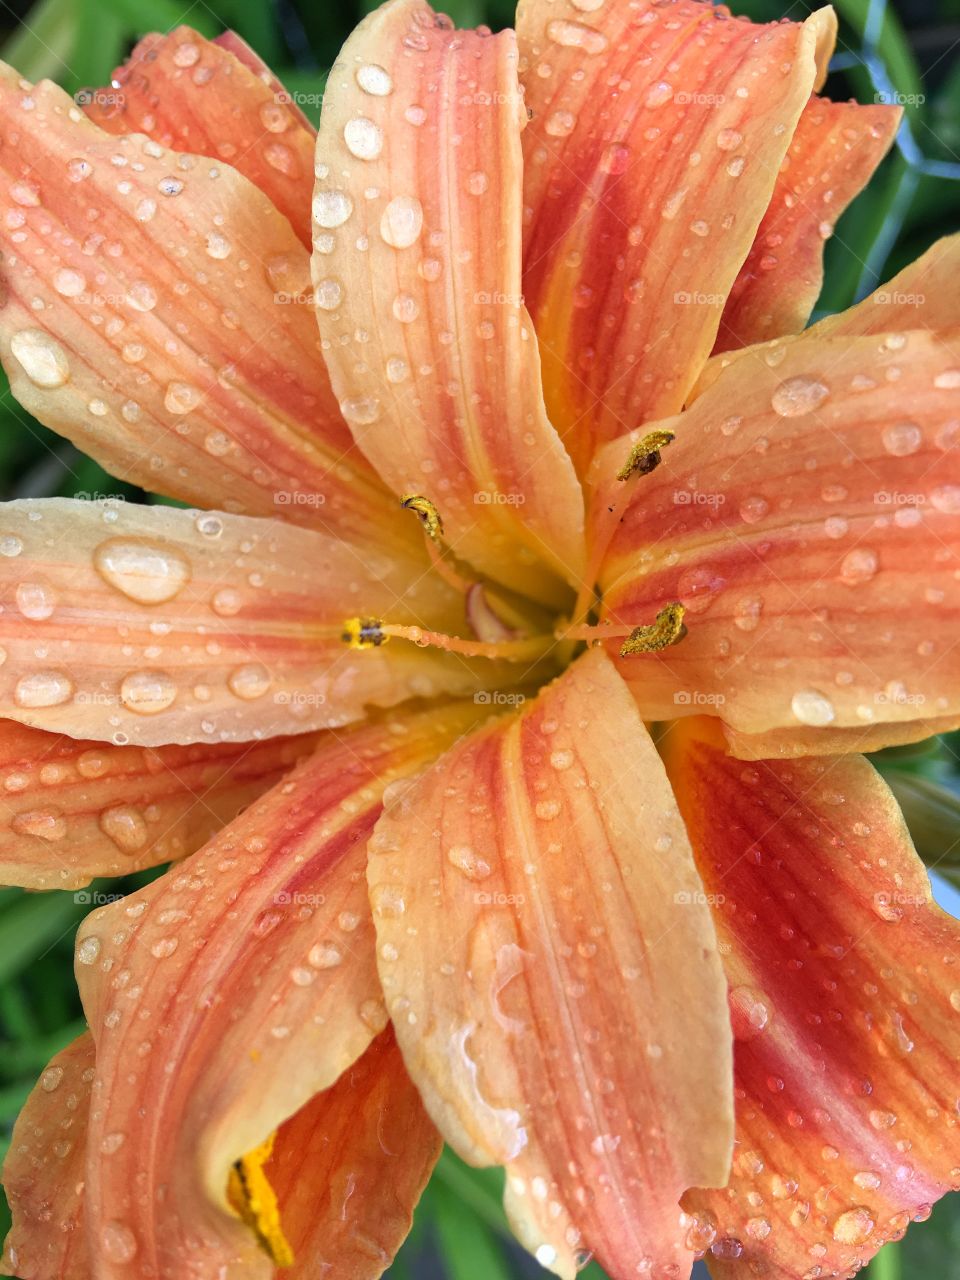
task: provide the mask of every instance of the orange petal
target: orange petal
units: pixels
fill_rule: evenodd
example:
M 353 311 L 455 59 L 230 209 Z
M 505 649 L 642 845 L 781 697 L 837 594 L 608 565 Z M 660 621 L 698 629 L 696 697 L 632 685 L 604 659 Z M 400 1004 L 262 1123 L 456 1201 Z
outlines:
M 109 134 L 142 133 L 165 146 L 225 161 L 256 185 L 288 219 L 304 245 L 310 247 L 310 212 L 315 134 L 277 80 L 248 67 L 223 40 L 209 41 L 190 28 L 182 25 L 166 35 L 148 34 L 135 47 L 126 63 L 114 71 L 110 88 L 91 91 L 84 110 L 91 119 Z
M 207 744 L 150 748 L 107 746 L 100 742 L 68 738 L 0 719 L 0 768 L 5 782 L 0 808 L 0 883 L 39 889 L 76 889 L 98 876 L 114 876 L 184 857 L 195 850 L 264 791 L 282 778 L 297 760 L 316 746 L 317 734 L 270 739 L 263 743 Z
M 86 1032 L 52 1059 L 17 1118 L 3 1169 L 3 1183 L 14 1223 L 5 1241 L 0 1273 L 24 1280 L 91 1280 L 82 1210 L 82 1194 L 89 1103 L 94 1075 L 94 1047 L 92 1037 Z
M 925 253 L 859 303 L 845 311 L 827 317 L 792 340 L 873 334 L 881 335 L 909 329 L 943 330 L 960 327 L 960 234 L 940 239 Z M 742 358 L 756 358 L 757 352 L 750 350 L 732 350 L 710 358 L 691 396 L 691 400 L 705 391 L 721 373 Z M 780 341 L 775 341 L 774 350 L 779 349 Z
M 893 142 L 903 110 L 883 105 L 862 106 L 854 102 L 836 103 L 814 97 L 805 107 L 784 160 L 771 199 L 751 249 L 725 304 L 715 351 L 724 351 L 802 331 L 819 295 L 823 277 L 823 246 L 840 215 L 865 186 Z
M 582 1251 L 592 1251 L 612 1275 L 685 1274 L 691 1259 L 679 1224 L 678 1199 L 688 1185 L 723 1185 L 728 1169 L 730 1128 L 729 1027 L 710 918 L 659 758 L 622 681 L 606 658 L 596 650 L 586 655 L 519 715 L 481 731 L 453 749 L 387 807 L 370 845 L 369 879 L 377 933 L 379 975 L 408 1069 L 444 1137 L 471 1163 L 507 1166 L 506 1207 L 519 1237 L 544 1265 L 569 1278 Z
M 770 200 L 776 174 L 814 82 L 816 41 L 829 25 L 824 10 L 803 24 L 753 24 L 730 20 L 726 10 L 684 0 L 663 7 L 652 1 L 584 5 L 576 0 L 523 0 L 516 15 L 527 104 L 535 114 L 524 136 L 525 200 L 529 213 L 524 246 L 524 289 L 540 338 L 548 410 L 583 469 L 597 443 L 614 438 L 646 420 L 678 412 L 713 344 L 723 305 Z
M 356 613 L 427 627 L 456 619 L 450 603 L 460 598 L 421 559 L 405 558 L 403 547 L 369 553 L 343 541 L 274 521 L 169 508 L 50 499 L 13 501 L 0 507 L 5 554 L 0 559 L 1 637 L 5 653 L 0 688 L 0 715 L 53 731 L 125 745 L 249 739 L 340 725 L 363 716 L 369 706 L 393 705 L 410 697 L 502 687 L 523 678 L 525 667 L 425 650 L 403 639 L 358 652 L 343 642 L 344 621 Z
M 396 533 L 399 516 L 385 505 L 384 491 L 355 449 L 332 395 L 320 353 L 310 293 L 308 256 L 286 220 L 254 186 L 228 166 L 170 152 L 139 135 L 111 138 L 85 118 L 63 91 L 47 82 L 32 88 L 7 68 L 0 76 L 0 170 L 3 176 L 2 226 L 4 302 L 0 312 L 0 354 L 16 397 L 35 416 L 102 462 L 113 474 L 193 504 L 266 515 L 363 534 L 369 541 Z
M 737 1143 L 730 1183 L 724 1191 L 691 1191 L 684 1200 L 717 1280 L 746 1280 L 750 1277 L 848 1276 L 863 1265 L 885 1240 L 898 1237 L 948 1189 L 960 1187 L 960 1138 L 955 1065 L 958 1055 L 960 926 L 931 902 L 929 882 L 889 788 L 862 757 L 759 763 L 751 769 L 728 756 L 710 722 L 686 721 L 665 736 L 666 762 L 716 920 L 728 979 L 735 1041 Z
M 517 86 L 514 34 L 457 31 L 418 0 L 394 0 L 366 19 L 349 39 L 327 82 L 319 132 L 313 270 L 326 361 L 345 415 L 363 452 L 398 494 L 423 493 L 439 508 L 450 544 L 476 567 L 542 600 L 557 598 L 550 572 L 579 584 L 582 555 L 582 499 L 572 466 L 544 411 L 536 340 L 520 293 L 522 100 Z
M 285 105 L 300 123 L 309 129 L 314 139 L 316 132 L 305 113 L 297 105 L 293 97 L 285 88 L 269 67 L 243 38 L 234 31 L 229 29 L 214 37 L 211 43 L 228 51 L 263 82 L 269 85 L 278 96 L 278 101 Z
M 931 725 L 960 724 L 960 669 L 953 648 L 960 611 L 960 490 L 956 468 L 958 360 L 956 338 L 922 331 L 881 337 L 802 339 L 743 354 L 684 415 L 666 423 L 678 433 L 656 472 L 635 478 L 626 516 L 616 528 L 602 573 L 605 615 L 625 627 L 651 622 L 662 605 L 676 600 L 687 606 L 687 638 L 662 652 L 621 660 L 646 719 L 711 712 L 740 735 L 829 726 L 830 732 L 808 744 L 816 753 L 857 748 L 833 731 L 892 725 L 869 745 L 927 737 Z M 620 446 L 610 446 L 603 462 L 608 476 L 623 459 Z M 602 486 L 608 503 L 625 487 L 613 479 Z
M 142 1274 L 166 1280 L 215 1275 L 230 1262 L 238 1275 L 272 1275 L 253 1234 L 227 1206 L 229 1170 L 320 1091 L 334 1084 L 387 1024 L 374 963 L 373 928 L 363 877 L 367 841 L 389 783 L 422 767 L 474 721 L 473 704 L 379 722 L 325 738 L 319 751 L 196 854 L 139 893 L 88 915 L 78 935 L 77 966 L 83 1004 L 97 1043 L 97 1092 L 91 1109 L 89 1154 L 86 1171 L 87 1221 L 93 1237 L 105 1241 L 97 1280 L 126 1277 L 133 1256 Z
M 320 1276 L 342 1280 L 376 1280 L 394 1256 L 410 1228 L 414 1208 L 440 1154 L 442 1143 L 405 1069 L 391 1028 L 386 1029 L 373 1041 L 362 1057 L 329 1089 L 320 1094 L 280 1127 L 272 1157 L 265 1170 L 280 1202 L 284 1232 L 299 1262 L 282 1274 L 292 1280 L 317 1280 Z

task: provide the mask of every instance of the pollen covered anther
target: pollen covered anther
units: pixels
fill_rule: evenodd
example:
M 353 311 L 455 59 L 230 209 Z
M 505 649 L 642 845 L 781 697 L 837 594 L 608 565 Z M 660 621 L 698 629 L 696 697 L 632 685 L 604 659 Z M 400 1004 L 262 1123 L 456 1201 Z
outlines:
M 626 462 L 615 477 L 620 481 L 625 481 L 635 474 L 646 475 L 653 471 L 661 462 L 660 450 L 675 439 L 675 433 L 668 430 L 660 429 L 652 432 L 643 437 L 632 446 Z
M 271 1133 L 267 1139 L 234 1163 L 228 1176 L 227 1199 L 245 1223 L 252 1229 L 259 1243 L 276 1267 L 283 1268 L 291 1267 L 295 1261 L 293 1251 L 283 1232 L 277 1198 L 263 1167 L 270 1160 L 276 1135 Z
M 419 518 L 426 534 L 432 541 L 437 542 L 443 536 L 444 530 L 443 521 L 435 504 L 425 496 L 418 494 L 409 494 L 401 497 L 401 507 L 415 512 Z
M 341 637 L 344 643 L 351 649 L 362 650 L 381 646 L 389 641 L 389 636 L 384 632 L 382 623 L 380 619 L 365 617 L 353 617 L 345 621 Z
M 635 628 L 624 642 L 619 651 L 620 656 L 624 657 L 661 650 L 678 642 L 686 635 L 687 629 L 683 622 L 685 608 L 680 602 L 674 602 L 663 608 L 658 614 L 654 623 Z

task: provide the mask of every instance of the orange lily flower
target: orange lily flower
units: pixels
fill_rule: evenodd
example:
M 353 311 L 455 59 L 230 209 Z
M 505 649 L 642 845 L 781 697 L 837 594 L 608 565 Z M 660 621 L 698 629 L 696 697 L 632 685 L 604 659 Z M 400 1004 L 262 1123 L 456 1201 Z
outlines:
M 891 793 L 858 751 L 960 725 L 960 478 L 957 473 L 956 238 L 941 243 L 869 300 L 802 333 L 821 283 L 823 237 L 893 140 L 898 111 L 818 98 L 835 33 L 831 12 L 761 27 L 694 0 L 520 0 L 516 32 L 458 31 L 418 0 L 392 0 L 358 26 L 329 77 L 318 138 L 269 72 L 236 37 L 149 36 L 84 113 L 56 86 L 0 78 L 4 275 L 0 355 L 22 404 L 122 477 L 202 510 L 60 500 L 8 502 L 0 529 L 5 880 L 43 889 L 172 861 L 161 879 L 88 915 L 77 938 L 77 974 L 90 1031 L 50 1063 L 18 1122 L 4 1176 L 15 1215 L 3 1262 L 20 1280 L 381 1275 L 402 1240 L 444 1138 L 469 1162 L 506 1168 L 505 1205 L 518 1237 L 543 1265 L 569 1278 L 592 1252 L 612 1277 L 684 1278 L 701 1255 L 719 1278 L 848 1276 L 960 1179 L 956 1078 L 960 930 L 937 909 Z

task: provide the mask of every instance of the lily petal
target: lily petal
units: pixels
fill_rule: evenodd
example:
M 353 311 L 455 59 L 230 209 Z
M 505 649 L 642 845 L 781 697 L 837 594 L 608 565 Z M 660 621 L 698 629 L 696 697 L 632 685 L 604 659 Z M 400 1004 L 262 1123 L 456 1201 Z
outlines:
M 955 1070 L 958 1049 L 960 926 L 932 903 L 928 879 L 888 786 L 862 757 L 759 763 L 749 770 L 725 753 L 717 729 L 701 719 L 674 726 L 664 739 L 665 760 L 714 912 L 728 979 L 735 1043 L 737 1143 L 730 1184 L 722 1191 L 692 1191 L 683 1199 L 717 1280 L 743 1280 L 755 1276 L 846 1276 L 859 1269 L 886 1240 L 902 1235 L 911 1218 L 923 1217 L 946 1190 L 960 1186 L 960 1131 Z
M 805 107 L 784 160 L 772 196 L 751 249 L 726 302 L 714 351 L 726 351 L 803 330 L 819 295 L 823 278 L 823 247 L 840 215 L 865 186 L 893 142 L 903 112 L 899 107 L 837 103 L 814 97 Z
M 168 151 L 140 135 L 111 137 L 85 118 L 64 91 L 46 82 L 32 88 L 7 67 L 0 76 L 4 301 L 0 313 L 0 356 L 16 398 L 36 417 L 98 459 L 115 475 L 195 505 L 272 515 L 333 530 L 394 536 L 400 519 L 356 448 L 336 406 L 318 347 L 306 252 L 283 217 L 262 193 L 232 168 Z
M 370 706 L 392 705 L 409 698 L 505 687 L 525 675 L 521 664 L 464 658 L 399 640 L 359 652 L 344 643 L 344 624 L 356 613 L 424 627 L 463 623 L 462 599 L 430 569 L 419 545 L 419 561 L 402 546 L 373 552 L 277 521 L 167 508 L 43 499 L 5 503 L 0 512 L 7 554 L 0 558 L 0 597 L 5 661 L 0 672 L 0 715 L 42 728 L 121 745 L 233 741 L 334 727 L 362 717 Z
M 105 132 L 118 135 L 140 132 L 166 147 L 225 161 L 256 185 L 288 219 L 304 245 L 310 247 L 310 203 L 315 133 L 275 78 L 266 81 L 219 41 L 209 41 L 190 28 L 182 25 L 165 35 L 150 33 L 135 46 L 127 62 L 113 72 L 110 88 L 91 91 L 84 111 Z
M 705 4 L 684 0 L 668 6 L 619 0 L 586 7 L 575 0 L 521 0 L 516 18 L 526 100 L 535 115 L 524 136 L 526 225 L 524 248 L 524 289 L 541 343 L 547 407 L 582 471 L 597 444 L 621 435 L 641 422 L 679 411 L 713 345 L 723 306 L 769 202 L 782 158 L 815 82 L 817 39 L 828 34 L 828 10 L 813 15 L 806 23 L 753 25 Z
M 374 1039 L 364 1054 L 332 1085 L 281 1126 L 266 1173 L 280 1203 L 284 1232 L 298 1261 L 282 1274 L 290 1280 L 377 1280 L 410 1230 L 413 1210 L 443 1149 L 440 1135 L 430 1120 L 404 1065 L 390 1026 Z
M 560 1276 L 572 1277 L 583 1250 L 593 1251 L 610 1274 L 686 1274 L 691 1260 L 678 1219 L 678 1197 L 688 1185 L 723 1185 L 727 1172 L 730 1134 L 729 1031 L 721 973 L 705 901 L 658 756 L 622 681 L 602 652 L 589 652 L 524 710 L 463 741 L 390 801 L 370 843 L 369 875 L 381 982 L 406 1064 L 444 1138 L 471 1164 L 507 1166 L 506 1208 L 522 1243 Z
M 956 659 L 956 626 L 960 616 L 960 492 L 956 467 L 958 362 L 956 336 L 919 331 L 879 337 L 804 339 L 742 354 L 683 415 L 662 425 L 677 432 L 657 471 L 636 478 L 624 519 L 616 527 L 601 575 L 606 618 L 626 626 L 648 623 L 668 601 L 686 605 L 687 638 L 661 652 L 622 660 L 621 670 L 635 691 L 645 718 L 661 719 L 710 709 L 739 735 L 828 727 L 808 748 L 820 752 L 857 749 L 856 732 L 889 724 L 869 745 L 923 738 L 936 727 L 960 723 L 960 666 Z M 612 445 L 603 460 L 607 476 L 624 459 Z M 609 504 L 624 485 L 611 479 L 602 486 Z M 833 731 L 854 730 L 846 740 Z
M 467 704 L 362 726 L 327 738 L 318 752 L 201 850 L 148 888 L 88 915 L 78 935 L 77 965 L 81 996 L 97 1045 L 97 1082 L 91 1110 L 85 1196 L 90 1239 L 105 1241 L 96 1259 L 95 1280 L 126 1277 L 130 1260 L 158 1280 L 204 1280 L 229 1264 L 252 1277 L 273 1275 L 267 1254 L 227 1202 L 228 1174 L 241 1159 L 257 1170 L 266 1197 L 273 1196 L 263 1142 L 317 1093 L 335 1084 L 387 1023 L 375 969 L 373 927 L 363 877 L 366 844 L 390 782 L 421 768 L 475 721 L 477 709 Z M 264 1244 L 276 1262 L 283 1231 L 282 1208 Z
M 960 327 L 960 234 L 941 238 L 926 252 L 860 302 L 847 310 L 824 318 L 804 333 L 774 341 L 772 350 L 777 353 L 783 341 L 846 336 L 879 335 L 914 329 L 940 331 Z M 741 359 L 763 357 L 763 353 L 749 348 L 729 351 L 713 356 L 704 368 L 691 397 L 691 401 L 701 394 L 727 369 Z
M 544 410 L 536 339 L 520 293 L 523 112 L 513 34 L 458 31 L 418 0 L 394 0 L 367 18 L 348 40 L 327 82 L 318 140 L 313 271 L 325 357 L 344 414 L 361 449 L 397 494 L 423 493 L 438 507 L 451 546 L 474 567 L 542 600 L 557 599 L 556 577 L 578 585 L 582 562 L 582 498 L 572 465 Z
M 90 1097 L 94 1075 L 94 1043 L 86 1032 L 55 1056 L 48 1065 L 17 1118 L 3 1169 L 3 1184 L 14 1223 L 4 1243 L 0 1274 L 13 1276 L 20 1280 L 89 1280 L 91 1276 L 83 1218 L 82 1193 Z
M 144 749 L 65 737 L 3 719 L 0 723 L 0 768 L 4 777 L 4 794 L 0 804 L 0 883 L 38 889 L 76 889 L 98 876 L 114 876 L 179 859 L 193 852 L 262 793 L 276 783 L 317 744 L 318 734 L 308 734 L 241 744 L 212 743 Z

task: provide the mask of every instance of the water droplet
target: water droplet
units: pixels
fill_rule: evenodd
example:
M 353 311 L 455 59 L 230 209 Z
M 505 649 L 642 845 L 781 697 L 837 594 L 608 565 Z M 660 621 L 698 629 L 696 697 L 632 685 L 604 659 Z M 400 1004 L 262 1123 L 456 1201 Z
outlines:
M 326 941 L 314 945 L 309 952 L 307 958 L 309 964 L 315 968 L 321 970 L 337 967 L 342 963 L 343 957 L 342 953 L 334 943 Z
M 178 551 L 144 539 L 110 539 L 99 545 L 94 552 L 93 563 L 97 571 L 106 582 L 135 601 L 146 604 L 157 604 L 174 598 L 190 578 L 190 568 L 186 558 Z
M 340 402 L 340 408 L 343 415 L 346 420 L 357 425 L 370 425 L 379 418 L 381 409 L 380 401 L 374 397 L 347 398 Z
M 64 268 L 56 272 L 53 279 L 54 288 L 62 296 L 71 298 L 80 296 L 86 288 L 86 278 L 80 273 L 71 269 Z
M 383 146 L 383 133 L 379 126 L 367 117 L 357 117 L 348 121 L 344 127 L 343 134 L 345 143 L 351 154 L 360 159 L 371 160 L 379 156 Z
M 124 853 L 133 854 L 144 848 L 148 839 L 148 830 L 144 816 L 139 810 L 131 806 L 122 805 L 104 810 L 100 815 L 98 824 L 101 830 Z
M 848 585 L 855 585 L 869 580 L 875 575 L 878 569 L 878 556 L 872 549 L 860 547 L 849 552 L 844 558 L 841 564 L 840 573 L 841 580 Z
M 120 696 L 125 708 L 138 714 L 149 715 L 156 714 L 165 710 L 175 701 L 177 694 L 177 686 L 170 675 L 161 671 L 141 671 L 127 675 L 120 684 Z
M 64 1073 L 63 1067 L 58 1065 L 54 1065 L 45 1069 L 40 1078 L 40 1083 L 42 1090 L 49 1093 L 55 1091 L 60 1085 L 62 1081 Z
M 552 113 L 545 122 L 544 129 L 547 134 L 554 137 L 564 137 L 569 135 L 576 126 L 576 116 L 566 110 L 559 110 Z
M 763 497 L 753 496 L 743 500 L 740 505 L 739 512 L 742 519 L 749 524 L 757 523 L 769 512 L 769 504 Z
M 57 601 L 57 597 L 51 588 L 45 584 L 33 582 L 22 582 L 15 588 L 15 599 L 18 609 L 24 617 L 33 620 L 44 620 L 50 617 L 54 611 Z
M 778 387 L 771 398 L 771 407 L 780 416 L 789 418 L 801 416 L 814 410 L 829 396 L 829 389 L 826 384 L 811 376 L 801 375 L 784 380 Z
M 748 1041 L 756 1038 L 768 1027 L 771 1015 L 771 1002 L 764 993 L 748 986 L 738 986 L 731 989 L 729 997 L 731 1019 L 733 1034 L 737 1040 Z
M 20 538 L 12 534 L 8 534 L 0 536 L 0 555 L 9 558 L 15 557 L 21 553 L 23 549 L 23 544 Z
M 127 292 L 126 298 L 129 305 L 139 312 L 149 312 L 157 306 L 157 293 L 147 282 L 139 281 L 131 285 Z
M 85 965 L 93 965 L 99 956 L 101 949 L 101 941 L 96 935 L 89 935 L 81 940 L 76 947 L 76 959 L 78 963 Z
M 402 323 L 412 323 L 419 316 L 419 305 L 410 294 L 400 293 L 393 299 L 392 309 L 394 317 Z
M 578 48 L 589 54 L 599 54 L 608 46 L 607 38 L 599 31 L 582 24 L 561 19 L 554 19 L 548 24 L 546 33 L 549 40 L 557 44 L 566 47 Z
M 491 874 L 491 866 L 484 858 L 477 854 L 473 848 L 467 845 L 455 845 L 447 849 L 447 860 L 471 880 L 482 880 Z
M 249 663 L 234 669 L 229 675 L 227 681 L 229 688 L 236 696 L 246 700 L 253 700 L 263 696 L 271 686 L 272 678 L 266 667 L 261 663 Z
M 202 394 L 198 388 L 188 383 L 177 381 L 172 381 L 165 387 L 164 405 L 168 412 L 178 415 L 185 415 L 195 409 L 202 399 Z
M 833 1237 L 836 1241 L 847 1244 L 860 1244 L 867 1240 L 873 1232 L 876 1224 L 871 1210 L 862 1206 L 857 1206 L 841 1214 L 834 1223 L 832 1230 Z
M 719 149 L 725 151 L 731 151 L 740 146 L 743 141 L 743 134 L 731 128 L 724 128 L 719 131 L 716 138 L 716 144 Z
M 960 514 L 960 485 L 948 484 L 935 488 L 930 495 L 930 502 L 936 510 L 946 514 Z
M 883 429 L 882 436 L 883 444 L 888 453 L 898 457 L 907 456 L 914 453 L 919 449 L 922 442 L 922 429 L 914 422 L 901 422 L 887 426 Z
M 343 287 L 337 279 L 327 278 L 317 282 L 315 287 L 314 294 L 317 305 L 322 309 L 328 311 L 333 311 L 339 308 L 343 299 Z
M 343 225 L 351 216 L 353 209 L 352 199 L 345 192 L 338 190 L 318 191 L 313 197 L 313 217 L 320 226 L 327 229 L 332 229 Z
M 762 610 L 762 602 L 759 598 L 751 597 L 744 597 L 737 601 L 734 607 L 733 623 L 742 631 L 749 632 L 756 630 L 759 624 Z
M 50 809 L 31 811 L 18 814 L 12 820 L 11 827 L 18 834 L 27 835 L 47 841 L 56 842 L 67 835 L 67 822 L 59 811 Z
M 232 251 L 232 243 L 222 234 L 216 231 L 207 233 L 206 240 L 206 252 L 211 258 L 219 260 L 226 259 Z
M 69 380 L 70 370 L 66 355 L 58 343 L 42 330 L 26 329 L 14 333 L 10 341 L 11 352 L 23 369 L 29 380 L 42 389 L 53 389 L 64 385 Z
M 674 93 L 673 87 L 669 82 L 663 81 L 659 81 L 651 87 L 647 93 L 644 105 L 648 108 L 654 108 L 663 105 L 672 100 Z
M 805 725 L 814 726 L 821 726 L 831 723 L 835 717 L 835 709 L 830 699 L 820 691 L 813 689 L 807 689 L 796 692 L 791 701 L 791 709 L 796 719 Z
M 396 248 L 409 247 L 417 241 L 421 234 L 423 223 L 423 209 L 419 200 L 411 196 L 397 196 L 388 203 L 383 212 L 380 223 L 380 234 L 385 243 Z
M 101 1232 L 101 1242 L 105 1256 L 111 1262 L 119 1264 L 131 1262 L 136 1255 L 138 1248 L 136 1238 L 131 1230 L 124 1223 L 114 1220 L 105 1224 Z
M 363 91 L 373 96 L 384 97 L 389 95 L 393 89 L 393 81 L 386 69 L 377 64 L 364 64 L 357 68 L 355 75 L 358 84 Z
M 17 705 L 26 708 L 37 708 L 61 705 L 70 699 L 74 690 L 73 682 L 65 673 L 58 671 L 42 671 L 20 677 L 13 695 Z

